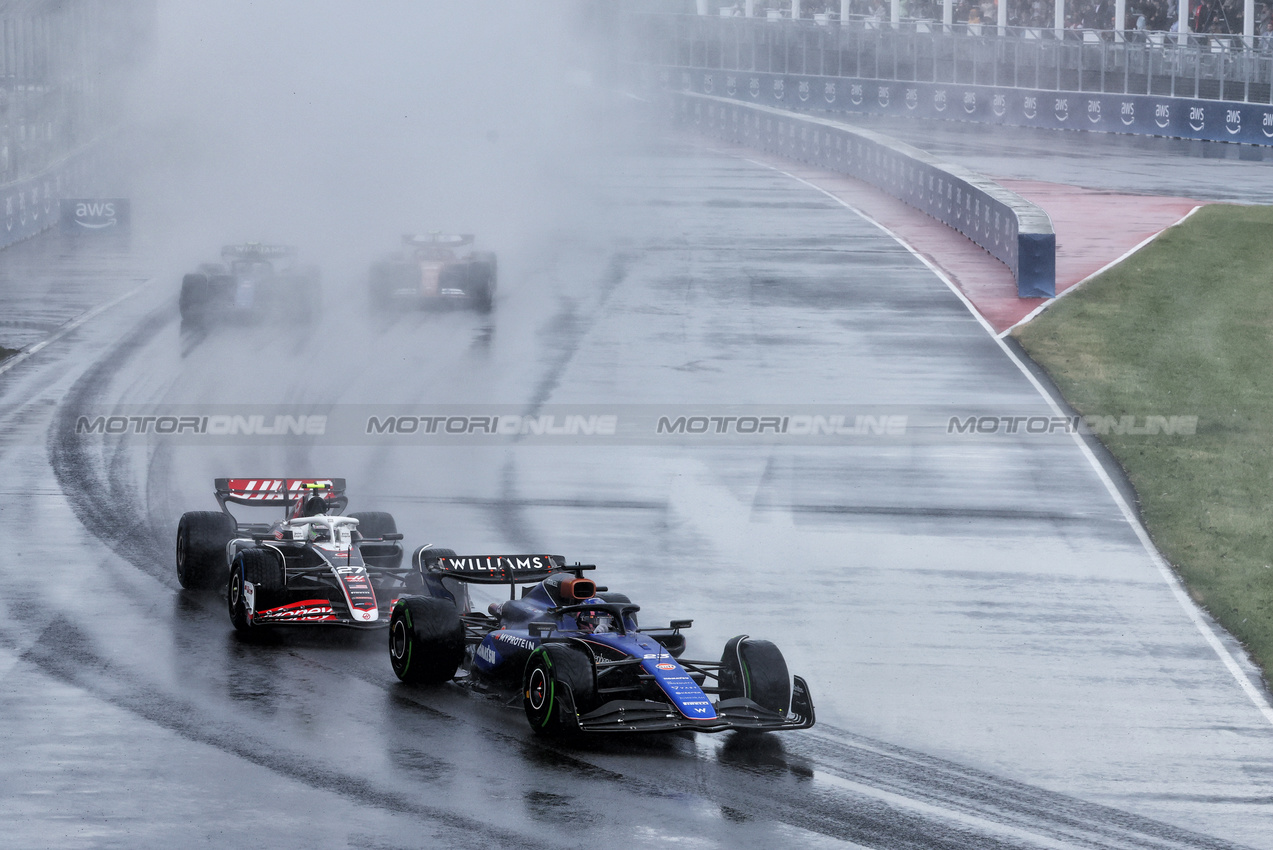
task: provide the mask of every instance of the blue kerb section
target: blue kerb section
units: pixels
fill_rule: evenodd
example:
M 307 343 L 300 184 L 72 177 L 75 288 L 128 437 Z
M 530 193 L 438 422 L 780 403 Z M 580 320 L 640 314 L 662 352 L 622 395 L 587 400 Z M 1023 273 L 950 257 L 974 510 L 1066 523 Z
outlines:
M 1018 293 L 1020 297 L 1055 297 L 1055 256 L 1056 248 L 1055 235 L 1051 233 L 1023 233 L 1018 235 L 1019 253 Z
M 735 143 L 754 147 L 855 177 L 875 186 L 957 230 L 1006 264 L 1018 282 L 1018 297 L 1053 297 L 1055 293 L 1055 237 L 1049 217 L 1042 209 L 983 176 L 935 158 L 922 151 L 878 133 L 852 127 L 823 118 L 794 113 L 786 109 L 741 102 L 708 94 L 681 91 L 670 93 L 676 121 Z M 714 85 L 709 74 L 705 84 Z

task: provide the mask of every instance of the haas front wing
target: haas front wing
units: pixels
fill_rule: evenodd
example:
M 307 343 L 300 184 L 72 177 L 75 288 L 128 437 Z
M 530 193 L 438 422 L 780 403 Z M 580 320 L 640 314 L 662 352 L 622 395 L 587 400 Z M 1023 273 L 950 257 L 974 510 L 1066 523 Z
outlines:
M 369 628 L 380 627 L 387 624 L 397 593 L 395 589 L 385 587 L 377 588 L 368 574 L 360 570 L 343 571 L 338 567 L 332 570 L 335 574 L 328 586 L 292 587 L 281 589 L 267 589 L 245 582 L 245 599 L 253 625 L 330 624 Z

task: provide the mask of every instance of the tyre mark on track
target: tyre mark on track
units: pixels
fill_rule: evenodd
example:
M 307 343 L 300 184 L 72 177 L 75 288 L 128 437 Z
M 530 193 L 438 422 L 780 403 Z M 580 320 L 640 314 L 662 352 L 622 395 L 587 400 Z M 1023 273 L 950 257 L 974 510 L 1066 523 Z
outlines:
M 59 406 L 48 436 L 48 457 L 57 482 L 83 526 L 123 559 L 171 586 L 176 578 L 157 565 L 166 561 L 168 553 L 151 535 L 148 518 L 136 510 L 138 502 L 128 493 L 115 493 L 111 482 L 121 480 L 117 473 L 105 480 L 95 472 L 93 445 L 75 432 L 77 417 L 107 384 L 108 376 L 118 368 L 120 363 L 145 344 L 165 325 L 172 321 L 171 305 L 166 305 L 150 314 L 75 382 Z M 108 472 L 122 462 L 117 451 L 106 462 Z
M 191 741 L 207 745 L 315 789 L 336 794 L 385 811 L 423 818 L 452 830 L 452 841 L 474 843 L 465 846 L 553 847 L 525 835 L 501 829 L 439 807 L 427 805 L 398 792 L 388 790 L 362 777 L 344 773 L 303 753 L 277 751 L 266 742 L 248 735 L 240 725 L 210 721 L 198 706 L 151 687 L 123 667 L 94 653 L 92 639 L 66 620 L 52 623 L 20 657 L 54 678 Z

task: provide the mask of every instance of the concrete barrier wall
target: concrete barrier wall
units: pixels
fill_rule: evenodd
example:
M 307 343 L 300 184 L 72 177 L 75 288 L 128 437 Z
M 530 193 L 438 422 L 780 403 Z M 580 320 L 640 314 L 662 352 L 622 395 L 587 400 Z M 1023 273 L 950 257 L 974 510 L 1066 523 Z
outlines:
M 733 142 L 749 146 L 849 175 L 875 186 L 957 230 L 1007 265 L 1017 280 L 1019 297 L 1053 297 L 1055 293 L 1055 238 L 1050 219 L 1042 209 L 983 176 L 940 160 L 918 149 L 879 134 L 826 119 L 710 95 L 682 91 L 668 93 L 676 122 Z
M 59 224 L 59 200 L 64 197 L 74 197 L 94 190 L 102 156 L 98 146 L 73 154 L 53 164 L 43 173 L 0 186 L 0 201 L 3 205 L 3 227 L 0 231 L 0 248 L 4 248 Z

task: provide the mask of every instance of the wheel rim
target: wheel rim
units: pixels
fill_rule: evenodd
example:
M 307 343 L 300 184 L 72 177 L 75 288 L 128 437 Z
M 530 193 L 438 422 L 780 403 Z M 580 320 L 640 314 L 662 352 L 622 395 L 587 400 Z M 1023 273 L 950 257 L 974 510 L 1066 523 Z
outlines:
M 405 655 L 407 643 L 406 627 L 402 620 L 397 620 L 393 625 L 391 645 L 391 655 L 397 661 L 402 661 Z
M 531 707 L 536 711 L 542 710 L 547 699 L 548 691 L 548 683 L 545 670 L 541 667 L 537 667 L 532 670 L 528 687 L 528 697 Z
M 187 545 L 185 533 L 179 533 L 177 537 L 177 544 L 176 559 L 178 572 L 184 576 L 185 570 L 187 554 Z
M 230 588 L 230 603 L 233 608 L 238 608 L 240 604 L 241 592 L 241 578 L 239 572 L 236 571 L 231 579 Z

